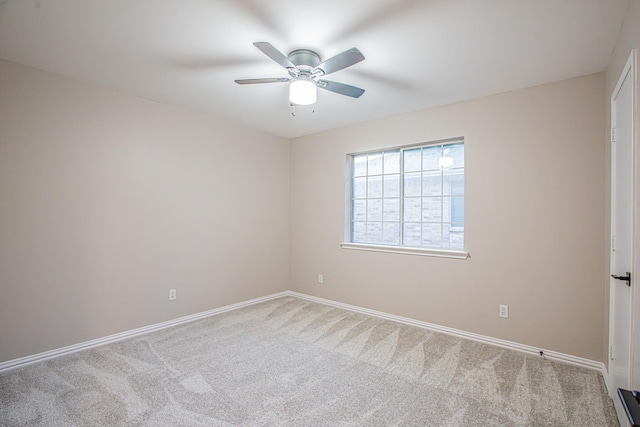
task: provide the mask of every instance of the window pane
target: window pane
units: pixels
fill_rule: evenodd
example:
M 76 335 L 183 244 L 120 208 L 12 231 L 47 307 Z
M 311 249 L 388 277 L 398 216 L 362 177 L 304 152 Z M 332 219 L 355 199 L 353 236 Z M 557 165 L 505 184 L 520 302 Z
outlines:
M 399 223 L 395 222 L 396 223 L 383 223 L 383 234 L 382 243 L 389 245 L 399 245 Z
M 464 250 L 464 244 L 463 239 L 462 239 L 455 241 L 451 241 L 450 245 L 450 249 L 455 250 Z M 463 236 L 461 235 L 460 235 L 461 237 Z
M 394 199 L 384 199 L 383 204 L 383 221 L 399 221 L 399 210 L 400 202 L 398 197 Z
M 384 152 L 384 174 L 394 174 L 400 172 L 400 156 L 399 151 L 394 151 L 390 152 Z
M 423 147 L 423 170 L 440 170 L 439 164 L 439 160 L 441 156 L 442 152 L 442 145 L 435 145 L 437 146 Z
M 374 175 L 378 175 L 382 174 L 382 154 L 368 154 L 368 169 L 367 173 L 369 176 Z
M 356 177 L 361 176 L 365 176 L 366 174 L 367 160 L 367 155 L 359 155 L 353 157 L 353 176 Z
M 410 246 L 421 246 L 421 225 L 418 223 L 405 223 L 403 227 L 403 245 Z
M 422 212 L 422 221 L 429 222 L 442 222 L 442 205 L 443 201 L 441 197 L 423 197 Z
M 420 172 L 416 173 L 406 173 L 404 176 L 404 196 L 421 196 L 422 177 Z
M 383 192 L 385 197 L 399 197 L 400 191 L 400 175 L 384 175 L 383 180 L 384 178 L 384 188 Z
M 372 198 L 382 198 L 382 176 L 377 176 L 371 177 L 371 175 L 368 179 L 367 184 L 368 186 L 367 197 Z
M 433 247 L 441 247 L 442 239 L 442 226 L 440 223 L 434 224 L 427 223 L 422 225 L 422 246 Z
M 404 221 L 412 221 L 419 222 L 421 219 L 421 198 L 405 198 L 403 208 L 404 215 L 403 216 Z
M 464 247 L 464 231 L 462 227 L 459 227 L 455 224 L 448 224 L 444 223 L 443 226 L 443 247 L 445 248 L 462 250 Z
M 366 177 L 362 178 L 355 178 L 353 181 L 353 198 L 364 198 L 366 197 L 366 193 L 367 179 Z
M 376 222 L 367 222 L 367 243 L 378 244 L 382 243 L 382 223 Z
M 367 221 L 382 221 L 382 199 L 369 199 L 367 205 Z
M 451 231 L 451 224 L 446 223 L 442 225 L 442 242 L 441 244 L 443 248 L 445 248 L 450 249 L 451 245 L 451 239 L 452 235 Z
M 464 173 L 460 170 L 443 170 L 444 194 L 447 195 L 460 195 L 460 196 L 464 194 Z
M 364 222 L 353 222 L 353 230 L 352 241 L 358 243 L 366 243 L 366 223 Z
M 423 177 L 423 196 L 433 196 L 442 194 L 442 175 L 440 171 L 431 171 L 429 172 L 424 172 Z
M 464 222 L 464 197 L 460 196 L 451 196 L 450 219 L 452 223 L 459 224 L 463 226 Z
M 421 171 L 421 148 L 406 150 L 404 152 L 404 172 Z
M 353 204 L 352 219 L 355 221 L 362 221 L 366 220 L 366 200 L 354 200 Z
M 464 167 L 464 143 L 457 143 L 455 144 L 449 144 L 444 146 L 444 150 L 443 155 L 445 155 L 453 158 L 453 165 L 452 167 L 456 168 L 460 167 Z

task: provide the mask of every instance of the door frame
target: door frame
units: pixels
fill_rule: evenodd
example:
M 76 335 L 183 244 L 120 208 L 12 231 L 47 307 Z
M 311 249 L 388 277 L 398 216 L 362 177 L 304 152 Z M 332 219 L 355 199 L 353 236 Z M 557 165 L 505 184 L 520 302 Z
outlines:
M 610 98 L 611 118 L 610 177 L 611 181 L 610 192 L 610 227 L 609 258 L 609 335 L 606 359 L 607 371 L 610 371 L 612 350 L 615 324 L 613 315 L 616 280 L 611 278 L 610 274 L 621 274 L 614 271 L 613 237 L 614 233 L 615 163 L 614 153 L 615 125 L 614 120 L 615 114 L 614 101 L 622 86 L 626 76 L 630 72 L 632 89 L 631 137 L 632 151 L 632 243 L 631 254 L 632 258 L 631 273 L 632 281 L 630 301 L 630 321 L 629 354 L 629 388 L 640 388 L 640 368 L 640 339 L 634 340 L 635 330 L 640 331 L 640 292 L 635 291 L 640 282 L 634 283 L 635 274 L 640 271 L 640 261 L 637 256 L 639 214 L 638 203 L 640 199 L 638 195 L 639 186 L 637 169 L 638 163 L 637 112 L 637 52 L 634 48 L 630 53 L 629 57 L 619 76 L 618 82 Z M 607 384 L 610 396 L 614 399 L 618 398 L 613 383 L 613 375 L 608 375 Z

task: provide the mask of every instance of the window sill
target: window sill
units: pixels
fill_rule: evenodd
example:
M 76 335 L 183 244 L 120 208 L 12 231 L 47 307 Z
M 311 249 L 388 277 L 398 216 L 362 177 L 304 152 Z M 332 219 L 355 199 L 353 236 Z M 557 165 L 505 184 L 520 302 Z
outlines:
M 470 257 L 469 253 L 464 251 L 447 250 L 439 249 L 432 249 L 412 247 L 391 246 L 355 243 L 340 243 L 341 248 L 346 249 L 380 252 L 415 255 L 447 258 L 464 260 Z

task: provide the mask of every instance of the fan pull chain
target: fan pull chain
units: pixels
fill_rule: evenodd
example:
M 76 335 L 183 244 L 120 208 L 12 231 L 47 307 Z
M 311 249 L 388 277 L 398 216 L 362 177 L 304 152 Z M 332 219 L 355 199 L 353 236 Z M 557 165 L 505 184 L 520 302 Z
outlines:
M 294 117 L 298 116 L 297 115 L 297 111 L 296 106 L 297 108 L 296 104 L 290 104 L 292 109 L 291 114 Z M 313 107 L 312 106 L 311 111 L 312 114 L 315 113 L 315 107 Z

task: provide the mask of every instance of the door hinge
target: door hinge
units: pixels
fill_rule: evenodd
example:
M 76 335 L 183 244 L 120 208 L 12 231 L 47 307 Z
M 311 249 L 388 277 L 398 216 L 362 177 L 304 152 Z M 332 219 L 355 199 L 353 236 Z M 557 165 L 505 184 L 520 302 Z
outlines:
M 612 127 L 611 130 L 611 142 L 614 143 L 616 142 L 615 135 L 615 127 Z
M 613 353 L 614 355 L 613 349 L 613 345 L 610 345 L 609 350 L 609 356 L 610 360 L 613 360 L 614 358 Z
M 611 239 L 611 250 L 614 251 L 615 251 L 615 236 L 612 236 Z

